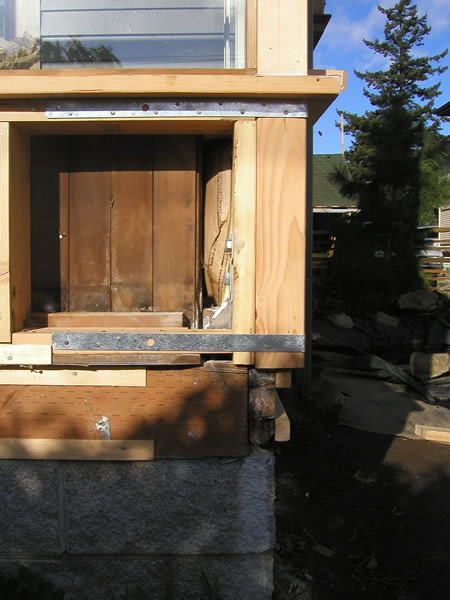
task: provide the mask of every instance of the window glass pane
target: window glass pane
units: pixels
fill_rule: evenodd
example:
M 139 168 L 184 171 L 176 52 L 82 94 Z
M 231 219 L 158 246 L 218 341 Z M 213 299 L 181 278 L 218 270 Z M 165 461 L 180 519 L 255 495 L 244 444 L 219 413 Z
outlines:
M 246 28 L 246 0 L 0 0 L 0 69 L 34 69 L 111 67 L 136 68 L 245 68 Z

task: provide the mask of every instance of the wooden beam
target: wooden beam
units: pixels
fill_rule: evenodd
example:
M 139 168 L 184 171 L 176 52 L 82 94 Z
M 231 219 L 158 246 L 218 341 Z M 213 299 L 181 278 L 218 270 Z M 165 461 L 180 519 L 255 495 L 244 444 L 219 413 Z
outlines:
M 305 297 L 306 157 L 306 119 L 277 119 L 257 119 L 257 226 L 256 251 L 256 334 L 304 334 L 305 322 L 304 308 Z M 263 369 L 299 368 L 303 366 L 303 353 L 257 353 L 255 367 Z
M 274 389 L 275 397 L 275 434 L 274 439 L 278 442 L 285 442 L 290 440 L 290 421 L 288 416 L 282 404 L 277 392 Z
M 233 333 L 255 333 L 255 284 L 256 224 L 256 121 L 238 121 L 235 126 L 233 145 L 233 172 L 232 195 L 233 217 L 233 263 L 234 285 L 233 314 Z M 254 353 L 240 352 L 233 355 L 233 361 L 237 364 L 252 364 L 254 360 Z
M 420 437 L 426 440 L 450 444 L 450 428 L 429 426 L 423 425 L 415 425 L 415 434 Z
M 54 351 L 52 359 L 52 365 L 83 366 L 93 366 L 116 365 L 130 366 L 134 365 L 139 366 L 145 365 L 150 366 L 196 366 L 201 364 L 201 358 L 200 354 L 176 353 L 163 353 L 117 352 L 86 352 Z
M 51 345 L 34 345 L 0 344 L 0 364 L 5 365 L 48 365 L 52 364 L 52 350 Z
M 125 327 L 183 327 L 183 314 L 179 312 L 107 312 L 60 312 L 58 313 L 49 313 L 47 321 L 49 327 Z
M 275 73 L 277 63 L 281 65 L 277 76 L 263 77 L 248 72 L 219 70 L 213 73 L 173 72 L 141 69 L 130 70 L 124 69 L 84 69 L 29 71 L 22 70 L 10 71 L 2 71 L 0 79 L 0 98 L 10 99 L 29 98 L 36 99 L 54 96 L 75 98 L 108 96 L 113 97 L 126 97 L 141 96 L 150 98 L 159 96 L 176 97 L 264 97 L 281 98 L 296 97 L 311 98 L 326 94 L 338 95 L 341 90 L 341 82 L 342 78 L 334 76 L 306 75 L 306 66 L 301 64 L 294 45 L 306 43 L 296 41 L 288 35 L 276 60 L 268 57 L 261 67 Z M 268 3 L 282 5 L 275 16 L 276 26 L 281 35 L 283 25 L 278 14 L 282 13 L 284 24 L 288 11 L 283 5 L 299 4 L 297 0 L 283 0 L 283 4 L 275 0 L 265 0 L 261 5 Z M 270 39 L 258 44 L 259 48 L 270 48 Z M 295 11 L 292 28 L 296 28 L 299 12 Z M 306 22 L 296 32 L 297 37 L 304 26 L 306 39 Z M 272 15 L 269 11 L 263 18 L 267 22 Z M 293 70 L 305 73 L 298 76 L 292 76 Z M 40 118 L 36 113 L 34 120 L 45 119 L 45 112 Z M 258 20 L 261 20 L 262 10 L 258 8 Z M 32 114 L 28 114 L 27 120 L 32 118 Z M 286 76 L 281 73 L 292 73 Z M 302 60 L 306 60 L 306 52 Z
M 257 70 L 259 74 L 270 74 L 275 73 L 280 74 L 293 73 L 306 75 L 308 67 L 308 2 L 296 0 L 258 0 Z
M 9 139 L 10 127 L 9 123 L 2 122 L 0 125 L 0 342 L 11 342 L 10 295 L 10 243 L 9 220 L 9 180 L 10 158 Z
M 120 461 L 154 460 L 154 444 L 152 440 L 84 440 L 62 439 L 11 439 L 2 438 L 0 442 L 0 459 L 69 460 L 97 460 Z
M 146 369 L 130 369 L 126 370 L 122 369 L 61 369 L 56 367 L 48 369 L 10 369 L 0 368 L 0 385 L 30 385 L 75 386 L 111 386 L 146 387 Z

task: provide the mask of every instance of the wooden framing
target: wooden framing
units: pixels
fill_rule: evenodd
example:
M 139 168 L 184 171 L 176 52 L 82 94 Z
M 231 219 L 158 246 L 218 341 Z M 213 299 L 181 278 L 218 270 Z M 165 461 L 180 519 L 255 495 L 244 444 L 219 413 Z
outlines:
M 61 439 L 20 439 L 14 438 L 10 439 L 2 438 L 0 442 L 0 459 L 26 459 L 49 460 L 76 460 L 131 461 L 154 460 L 154 444 L 152 440 L 83 440 Z
M 31 385 L 54 386 L 113 386 L 144 387 L 146 384 L 146 370 L 144 369 L 84 369 L 66 369 L 55 367 L 39 369 L 33 368 L 29 369 L 21 368 L 12 369 L 0 368 L 0 385 L 12 385 L 27 386 Z
M 239 121 L 235 125 L 233 148 L 233 176 L 232 195 L 233 217 L 233 263 L 234 285 L 233 316 L 233 333 L 255 333 L 255 273 L 256 227 L 256 121 Z M 235 353 L 233 357 L 235 364 L 252 364 L 255 356 L 251 353 Z
M 450 444 L 450 428 L 442 427 L 438 427 L 423 425 L 415 425 L 415 434 L 422 439 L 441 443 Z
M 257 230 L 256 253 L 256 333 L 277 334 L 303 334 L 305 325 L 304 307 L 305 297 L 305 240 L 306 198 L 306 119 L 269 119 L 257 119 Z M 255 367 L 275 369 L 298 368 L 303 366 L 303 354 L 272 353 L 257 353 Z
M 1 71 L 0 78 L 0 393 L 3 402 L 0 430 L 0 458 L 45 458 L 99 460 L 147 460 L 157 456 L 244 456 L 247 452 L 248 366 L 275 371 L 275 387 L 288 387 L 292 384 L 291 370 L 303 366 L 303 353 L 234 353 L 232 363 L 223 360 L 201 366 L 205 358 L 198 352 L 52 351 L 52 333 L 57 330 L 156 333 L 195 331 L 184 329 L 181 310 L 194 328 L 198 325 L 201 306 L 201 247 L 191 241 L 202 239 L 202 202 L 196 202 L 194 211 L 187 208 L 186 195 L 201 197 L 203 143 L 208 138 L 233 139 L 232 196 L 233 266 L 233 334 L 305 334 L 305 234 L 307 130 L 345 87 L 344 71 L 308 71 L 308 10 L 312 3 L 305 0 L 247 0 L 247 69 L 236 70 L 71 69 Z M 68 303 L 71 277 L 78 266 L 83 282 L 85 263 L 100 266 L 111 278 L 116 248 L 105 249 L 105 262 L 99 265 L 91 257 L 75 265 L 71 261 L 68 234 L 77 216 L 82 238 L 87 202 L 75 217 L 70 211 L 70 196 L 76 177 L 69 178 L 69 158 L 58 161 L 59 149 L 48 153 L 57 184 L 59 225 L 57 289 L 63 290 L 61 311 L 44 317 L 44 327 L 29 330 L 34 273 L 33 258 L 44 263 L 54 245 L 43 245 L 37 258 L 30 240 L 30 223 L 34 223 L 35 201 L 30 209 L 30 179 L 39 189 L 39 173 L 30 174 L 30 147 L 37 148 L 35 136 L 57 137 L 63 146 L 65 136 L 111 136 L 111 144 L 134 142 L 126 136 L 159 135 L 168 152 L 152 154 L 151 175 L 145 174 L 137 149 L 136 168 L 122 168 L 119 157 L 109 170 L 80 167 L 78 198 L 101 177 L 112 179 L 110 189 L 102 191 L 102 203 L 115 202 L 114 196 L 124 198 L 122 210 L 110 211 L 98 239 L 104 242 L 105 234 L 124 240 L 119 249 L 130 263 L 136 222 L 125 222 L 131 205 L 138 214 L 135 190 L 147 186 L 164 200 L 151 210 L 151 221 L 163 224 L 152 229 L 151 252 L 160 262 L 142 260 L 119 278 L 128 296 L 151 281 L 155 301 L 142 306 L 143 313 L 125 313 L 127 302 L 113 302 L 105 308 Z M 300 101 L 307 105 L 308 118 L 187 117 L 81 118 L 49 118 L 45 111 L 61 97 L 78 101 L 134 99 L 150 105 L 153 98 L 208 98 L 229 101 L 238 99 Z M 289 439 L 289 419 L 277 399 L 275 439 Z M 111 419 L 113 442 L 101 441 L 94 424 L 104 415 Z M 148 220 L 142 217 L 138 244 L 146 244 Z M 183 257 L 167 239 L 167 230 L 181 242 Z M 117 313 L 64 312 L 70 310 L 117 310 Z M 191 237 L 175 227 L 185 221 Z M 178 152 L 185 162 L 171 161 Z M 167 284 L 176 281 L 176 294 Z M 177 198 L 169 207 L 165 198 Z M 77 247 L 86 248 L 81 237 Z M 189 284 L 195 294 L 185 293 Z M 91 239 L 97 239 L 93 225 Z M 144 149 L 142 161 L 149 159 Z

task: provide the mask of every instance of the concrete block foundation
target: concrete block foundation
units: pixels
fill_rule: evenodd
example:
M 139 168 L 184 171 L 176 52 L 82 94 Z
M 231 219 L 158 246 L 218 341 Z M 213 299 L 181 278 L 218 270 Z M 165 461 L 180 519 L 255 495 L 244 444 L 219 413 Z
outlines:
M 66 600 L 132 598 L 142 591 L 151 600 L 199 600 L 204 592 L 202 577 L 206 576 L 212 586 L 216 582 L 220 598 L 224 600 L 270 600 L 272 592 L 272 553 L 274 545 L 274 463 L 272 454 L 255 447 L 247 458 L 239 459 L 163 459 L 152 462 L 125 462 L 119 463 L 60 461 L 0 461 L 0 480 L 3 490 L 7 491 L 0 519 L 0 570 L 4 573 L 15 571 L 19 565 L 25 565 L 66 591 Z

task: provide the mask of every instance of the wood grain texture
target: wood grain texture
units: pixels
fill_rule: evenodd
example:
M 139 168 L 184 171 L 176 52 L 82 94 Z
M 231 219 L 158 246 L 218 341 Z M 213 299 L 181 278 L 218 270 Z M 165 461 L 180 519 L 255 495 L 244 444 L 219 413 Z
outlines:
M 10 293 L 10 241 L 9 218 L 9 188 L 10 154 L 9 142 L 10 128 L 9 123 L 1 122 L 0 125 L 0 342 L 11 342 L 11 316 Z
M 247 38 L 246 49 L 247 53 L 246 58 L 246 65 L 247 69 L 257 69 L 257 0 L 247 0 Z
M 292 370 L 286 370 L 284 371 L 277 371 L 275 374 L 275 387 L 279 389 L 288 389 L 292 387 Z
M 248 451 L 247 412 L 248 375 L 246 369 L 237 369 L 225 362 L 221 364 L 213 364 L 198 368 L 152 369 L 147 372 L 147 387 L 42 386 L 0 386 L 0 438 L 100 439 L 100 432 L 96 430 L 96 424 L 104 415 L 110 420 L 111 440 L 155 440 L 155 456 L 199 457 L 212 456 L 246 456 Z
M 233 275 L 234 279 L 233 320 L 233 333 L 255 333 L 255 311 L 256 307 L 255 288 L 256 266 L 255 260 L 256 252 L 256 128 L 256 121 L 238 121 L 235 126 L 233 145 L 233 176 L 232 193 L 233 215 Z M 239 352 L 233 354 L 233 361 L 237 364 L 252 364 L 254 360 L 254 353 Z
M 332 76 L 307 76 L 305 71 L 301 76 L 283 75 L 267 77 L 256 76 L 253 72 L 244 73 L 242 71 L 192 72 L 187 71 L 169 73 L 162 71 L 141 69 L 137 70 L 120 69 L 70 69 L 72 70 L 30 71 L 19 70 L 13 71 L 3 71 L 0 80 L 0 98 L 10 99 L 31 98 L 46 98 L 50 96 L 78 98 L 83 97 L 100 97 L 104 95 L 120 97 L 128 97 L 141 96 L 146 98 L 163 96 L 176 97 L 215 97 L 219 95 L 228 98 L 238 97 L 307 98 L 316 98 L 324 94 L 340 95 L 344 74 L 341 70 L 342 77 Z M 22 119 L 38 121 L 45 118 L 38 114 L 32 115 L 30 109 L 30 114 L 22 115 Z M 291 48 L 285 46 L 284 53 L 292 56 L 295 65 L 295 54 Z M 267 3 L 284 4 L 275 0 L 263 0 L 261 7 Z M 258 9 L 258 29 L 260 29 L 261 8 Z M 288 63 L 277 72 L 284 73 L 288 70 Z M 293 39 L 290 45 L 295 47 L 299 40 Z M 266 12 L 266 20 L 270 20 L 271 12 Z M 265 46 L 270 48 L 270 34 Z M 79 126 L 78 122 L 73 124 L 76 131 Z M 118 120 L 112 118 L 110 126 Z M 285 5 L 289 5 L 295 0 L 289 0 Z M 305 27 L 306 21 L 296 33 Z M 273 27 L 269 22 L 269 31 Z M 117 133 L 117 129 L 109 132 Z
M 111 199 L 110 176 L 110 146 L 105 143 L 105 137 L 89 136 L 77 136 L 71 139 L 69 165 L 70 170 L 69 181 L 69 221 L 70 225 L 69 238 L 69 309 L 76 311 L 110 311 L 110 207 Z
M 257 41 L 257 68 L 258 74 L 280 74 L 293 73 L 306 75 L 308 67 L 308 2 L 296 0 L 258 0 L 257 7 L 258 30 Z
M 11 322 L 12 332 L 24 328 L 24 323 L 31 309 L 31 266 L 30 243 L 30 139 L 28 134 L 13 125 L 10 129 L 10 229 L 10 277 L 11 299 Z
M 305 314 L 305 218 L 306 196 L 306 119 L 272 119 L 257 119 L 257 231 L 256 256 L 256 334 L 304 334 Z M 303 367 L 303 353 L 257 353 L 255 364 L 257 368 L 283 369 Z
M 108 365 L 123 366 L 170 366 L 181 365 L 195 366 L 201 364 L 201 358 L 200 354 L 174 353 L 149 353 L 113 351 L 109 352 L 105 351 L 99 352 L 86 352 L 54 351 L 52 358 L 52 365 L 83 366 L 104 366 Z
M 426 440 L 450 444 L 450 428 L 428 426 L 426 425 L 419 425 L 419 424 L 415 426 L 415 434 L 420 437 Z
M 61 328 L 70 327 L 116 327 L 124 328 L 129 327 L 133 328 L 144 327 L 148 328 L 157 327 L 176 327 L 178 328 L 183 326 L 183 314 L 179 312 L 110 312 L 105 313 L 99 312 L 87 313 L 79 312 L 63 312 L 61 313 L 50 313 L 47 317 L 47 323 L 48 327 L 57 327 Z
M 155 311 L 183 311 L 187 319 L 191 324 L 194 318 L 196 299 L 195 294 L 197 277 L 195 260 L 196 254 L 197 225 L 196 220 L 197 180 L 196 176 L 197 164 L 196 138 L 191 136 L 176 137 L 170 136 L 161 136 L 155 143 L 154 170 L 154 222 L 153 245 L 153 273 L 154 277 L 153 304 Z
M 152 266 L 153 198 L 152 138 L 145 136 L 126 136 L 113 139 L 113 148 L 111 182 L 111 311 L 129 311 L 152 310 L 153 306 L 152 284 L 153 280 Z
M 67 369 L 55 367 L 54 368 L 32 369 L 18 368 L 14 369 L 0 368 L 0 385 L 20 385 L 31 386 L 35 385 L 50 386 L 117 386 L 142 387 L 146 385 L 146 369 L 131 369 Z
M 77 440 L 65 439 L 61 440 L 55 439 L 0 439 L 0 459 L 7 459 L 65 460 L 93 460 L 126 461 L 154 460 L 154 445 L 152 440 Z
M 274 438 L 276 442 L 285 442 L 289 441 L 291 436 L 290 421 L 277 392 L 275 390 L 275 431 Z
M 52 364 L 52 350 L 51 345 L 34 345 L 0 344 L 0 364 L 5 365 L 48 365 Z

